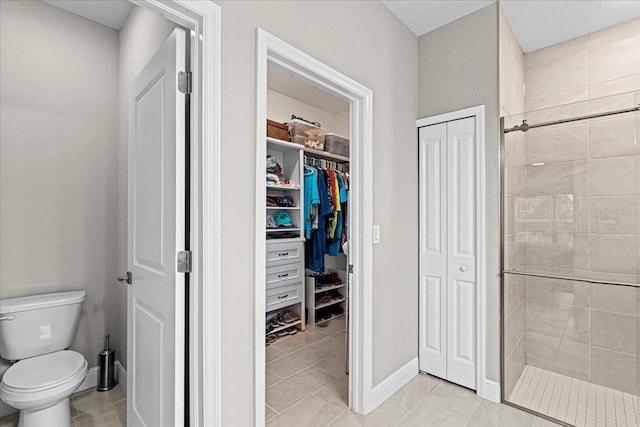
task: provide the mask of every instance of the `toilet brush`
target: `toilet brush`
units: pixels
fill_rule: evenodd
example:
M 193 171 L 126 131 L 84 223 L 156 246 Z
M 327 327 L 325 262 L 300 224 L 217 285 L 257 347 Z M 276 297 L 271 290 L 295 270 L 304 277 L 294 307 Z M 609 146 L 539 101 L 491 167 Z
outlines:
M 115 356 L 115 351 L 110 348 L 109 338 L 111 337 L 107 334 L 104 340 L 104 350 L 98 354 L 99 374 L 99 382 L 97 388 L 98 391 L 106 391 L 112 389 L 115 385 L 115 370 L 114 366 Z

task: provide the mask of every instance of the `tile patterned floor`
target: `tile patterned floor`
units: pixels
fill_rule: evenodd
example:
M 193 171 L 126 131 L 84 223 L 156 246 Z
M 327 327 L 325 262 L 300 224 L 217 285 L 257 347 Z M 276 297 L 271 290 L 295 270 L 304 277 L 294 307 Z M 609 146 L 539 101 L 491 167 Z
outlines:
M 579 427 L 597 427 L 601 426 L 634 427 L 640 426 L 640 398 L 634 395 L 548 371 L 527 365 L 515 386 L 509 400 L 514 403 Z
M 370 414 L 363 416 L 355 414 L 348 410 L 348 376 L 344 375 L 344 350 L 345 340 L 344 323 L 333 321 L 325 328 L 308 327 L 307 331 L 278 340 L 266 349 L 267 360 L 266 375 L 266 418 L 268 427 L 330 426 L 335 427 L 384 426 L 404 426 L 481 427 L 485 426 L 508 427 L 550 427 L 556 424 L 508 406 L 487 402 L 477 397 L 474 392 L 428 375 L 420 374 L 382 405 Z
M 73 427 L 122 427 L 126 426 L 126 394 L 118 385 L 114 388 L 105 392 L 98 392 L 93 389 L 81 392 L 72 396 L 71 401 L 71 407 L 72 423 Z M 18 424 L 18 412 L 14 414 L 0 418 L 0 427 L 16 427 Z
M 346 342 L 345 319 L 341 318 L 326 323 L 324 327 L 307 326 L 305 331 L 279 339 L 266 348 L 266 419 L 269 425 L 292 425 L 297 418 L 309 413 L 320 413 L 328 423 L 341 414 L 348 406 L 348 378 L 345 374 L 345 346 Z

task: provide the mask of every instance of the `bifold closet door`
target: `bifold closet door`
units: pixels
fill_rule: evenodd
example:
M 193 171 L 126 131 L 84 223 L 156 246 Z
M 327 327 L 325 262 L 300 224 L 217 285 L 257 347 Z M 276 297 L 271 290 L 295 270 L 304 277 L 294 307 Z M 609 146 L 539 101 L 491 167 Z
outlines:
M 476 283 L 475 247 L 476 223 L 475 206 L 476 194 L 475 171 L 475 122 L 473 117 L 421 128 L 419 133 L 420 149 L 420 307 L 420 369 L 429 373 L 475 390 L 476 348 Z

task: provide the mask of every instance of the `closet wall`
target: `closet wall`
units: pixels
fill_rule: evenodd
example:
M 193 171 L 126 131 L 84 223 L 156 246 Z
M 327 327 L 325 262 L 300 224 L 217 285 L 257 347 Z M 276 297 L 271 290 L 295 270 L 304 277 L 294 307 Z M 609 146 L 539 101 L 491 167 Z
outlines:
M 293 114 L 308 120 L 321 123 L 323 128 L 328 131 L 349 138 L 349 110 L 338 114 L 334 114 L 282 94 L 274 90 L 268 90 L 267 105 L 267 114 L 269 119 L 282 123 L 288 122 Z
M 333 2 L 220 1 L 223 19 L 222 34 L 222 122 L 221 171 L 222 247 L 229 249 L 222 252 L 221 288 L 222 356 L 222 425 L 252 425 L 254 413 L 253 349 L 255 340 L 253 325 L 255 290 L 254 254 L 255 242 L 255 198 L 246 196 L 253 193 L 255 185 L 256 145 L 255 100 L 256 65 L 256 27 L 262 28 L 373 90 L 373 145 L 365 148 L 373 152 L 373 222 L 382 226 L 381 244 L 373 247 L 373 308 L 375 315 L 373 327 L 373 380 L 374 386 L 417 356 L 418 328 L 417 285 L 418 255 L 417 156 L 415 120 L 417 116 L 417 38 L 380 2 L 345 1 Z
M 419 93 L 418 117 L 426 117 L 484 104 L 485 108 L 486 218 L 486 351 L 486 378 L 498 382 L 500 378 L 500 227 L 499 215 L 500 197 L 498 155 L 499 151 L 498 46 L 498 9 L 495 3 L 419 37 L 418 45 L 419 65 L 418 87 Z

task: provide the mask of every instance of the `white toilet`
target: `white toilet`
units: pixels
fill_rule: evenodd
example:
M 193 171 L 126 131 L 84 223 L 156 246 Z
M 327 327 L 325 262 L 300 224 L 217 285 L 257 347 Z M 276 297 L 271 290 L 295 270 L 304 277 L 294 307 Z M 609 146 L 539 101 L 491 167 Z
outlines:
M 71 426 L 70 397 L 85 379 L 89 366 L 82 355 L 74 351 L 64 350 L 71 346 L 77 329 L 81 312 L 81 307 L 86 295 L 86 291 L 73 291 L 38 295 L 0 300 L 0 356 L 6 360 L 17 361 L 4 373 L 0 386 L 0 399 L 20 411 L 19 427 L 67 427 Z

